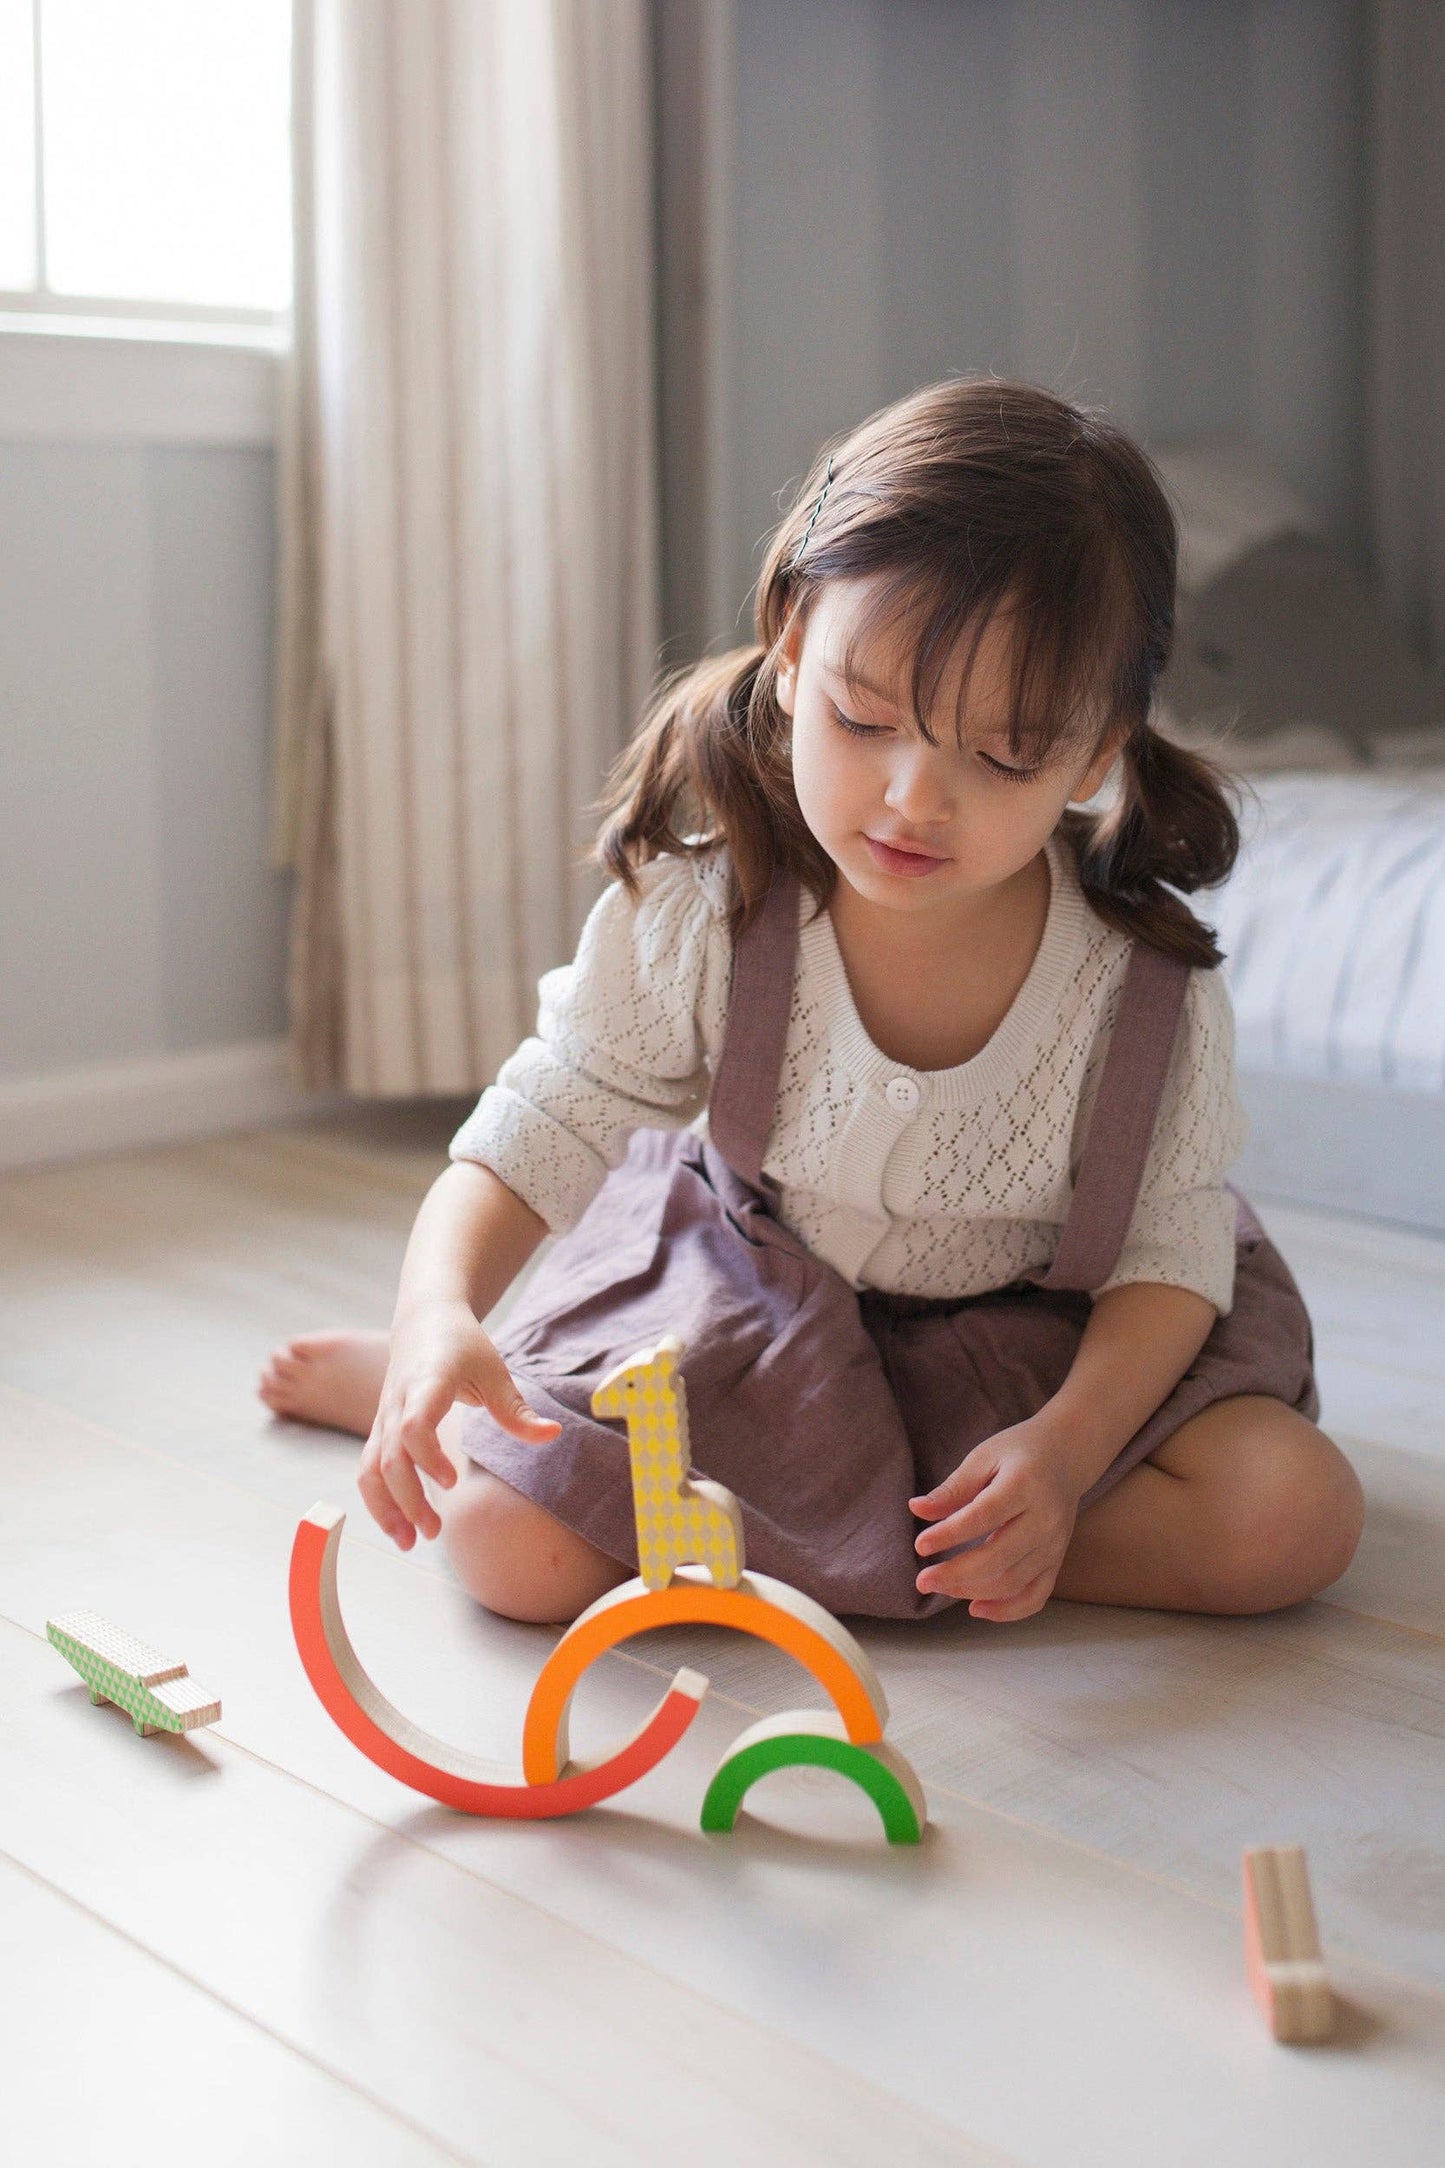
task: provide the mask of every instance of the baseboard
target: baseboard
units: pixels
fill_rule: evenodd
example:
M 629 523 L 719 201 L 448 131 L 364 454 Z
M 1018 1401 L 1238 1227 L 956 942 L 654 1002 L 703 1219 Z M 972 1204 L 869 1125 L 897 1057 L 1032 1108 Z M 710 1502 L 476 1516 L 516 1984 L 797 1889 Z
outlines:
M 35 1075 L 0 1079 L 0 1168 L 13 1168 L 121 1150 L 158 1146 L 212 1134 L 272 1126 L 350 1104 L 350 1095 L 339 1093 L 304 1094 L 291 1083 L 287 1041 L 276 1038 L 97 1064 Z
M 1240 1094 L 1252 1127 L 1249 1142 L 1230 1178 L 1244 1193 L 1354 1214 L 1445 1236 L 1445 1094 L 1405 1090 L 1381 1084 L 1244 1071 L 1239 1076 Z

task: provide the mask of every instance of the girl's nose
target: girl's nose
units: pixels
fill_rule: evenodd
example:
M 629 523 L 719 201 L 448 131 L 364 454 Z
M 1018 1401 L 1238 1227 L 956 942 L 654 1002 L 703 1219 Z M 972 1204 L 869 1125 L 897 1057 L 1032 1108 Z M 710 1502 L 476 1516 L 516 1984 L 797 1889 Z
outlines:
M 894 766 L 885 793 L 885 803 L 903 818 L 918 825 L 947 819 L 953 810 L 951 796 L 938 765 L 938 754 L 935 749 L 920 746 L 903 752 Z

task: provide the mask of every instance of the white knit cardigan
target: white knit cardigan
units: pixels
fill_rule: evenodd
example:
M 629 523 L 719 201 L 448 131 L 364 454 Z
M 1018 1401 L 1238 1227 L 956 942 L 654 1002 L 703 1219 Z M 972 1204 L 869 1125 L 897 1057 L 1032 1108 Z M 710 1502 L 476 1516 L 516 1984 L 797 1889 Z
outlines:
M 830 917 L 802 890 L 797 973 L 774 1124 L 763 1167 L 781 1185 L 780 1217 L 853 1286 L 954 1297 L 996 1289 L 1047 1267 L 1056 1251 L 1119 999 L 1131 943 L 1088 908 L 1067 843 L 1049 839 L 1051 895 L 1043 938 L 1025 981 L 999 1028 L 975 1057 L 947 1070 L 917 1070 L 887 1057 L 869 1040 L 853 1001 Z M 638 1127 L 706 1129 L 708 1088 L 723 1042 L 732 963 L 726 854 L 700 858 L 663 855 L 641 869 L 637 904 L 614 882 L 591 909 L 574 961 L 541 977 L 537 1030 L 509 1056 L 450 1145 L 451 1157 L 486 1163 L 558 1234 L 578 1221 Z M 1224 1313 L 1234 1300 L 1234 1200 L 1223 1183 L 1248 1134 L 1235 1083 L 1233 1011 L 1219 970 L 1193 970 L 1143 1181 L 1124 1249 L 1106 1286 L 1155 1281 L 1192 1289 Z

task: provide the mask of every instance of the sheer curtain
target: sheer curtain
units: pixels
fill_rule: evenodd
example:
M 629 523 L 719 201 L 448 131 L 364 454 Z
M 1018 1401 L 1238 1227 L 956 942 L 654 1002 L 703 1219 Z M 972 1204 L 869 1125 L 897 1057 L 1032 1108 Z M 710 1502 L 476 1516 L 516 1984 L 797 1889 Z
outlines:
M 569 956 L 601 878 L 579 862 L 596 823 L 585 810 L 637 719 L 658 654 L 649 44 L 645 0 L 296 0 L 296 340 L 283 380 L 274 855 L 297 871 L 289 994 L 296 1079 L 380 1096 L 479 1090 L 534 1022 L 538 975 Z
M 1375 0 L 1373 15 L 1372 268 L 1369 312 L 1371 508 L 1375 563 L 1384 594 L 1423 655 L 1445 676 L 1445 125 L 1445 9 L 1438 0 Z

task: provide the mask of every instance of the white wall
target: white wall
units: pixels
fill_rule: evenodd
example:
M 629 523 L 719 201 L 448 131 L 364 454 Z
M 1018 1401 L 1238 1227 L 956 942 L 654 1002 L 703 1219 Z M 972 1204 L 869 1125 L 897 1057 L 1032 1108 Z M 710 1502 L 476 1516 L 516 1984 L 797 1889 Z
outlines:
M 263 449 L 0 443 L 0 557 L 6 568 L 0 611 L 0 685 L 4 685 L 5 782 L 0 811 L 5 908 L 0 920 L 0 972 L 5 990 L 0 1076 L 10 1077 L 100 1059 L 186 1049 L 280 1033 L 285 881 L 263 862 L 272 559 L 272 455 Z
M 692 250 L 673 244 L 660 335 L 671 517 L 667 622 L 676 650 L 750 636 L 742 605 L 760 564 L 760 545 L 825 437 L 914 386 L 954 370 L 997 369 L 1106 407 L 1148 442 L 1221 432 L 1250 438 L 1270 453 L 1361 563 L 1364 441 L 1364 229 L 1368 84 L 1363 0 L 742 0 L 695 0 L 660 0 L 658 70 L 663 183 L 679 217 L 700 217 L 679 185 L 698 125 L 671 93 L 702 19 L 723 202 L 704 208 Z M 705 543 L 676 533 L 702 507 L 714 530 Z
M 15 334 L 0 364 L 0 1165 L 268 1116 L 291 1106 L 284 1038 L 285 935 L 289 879 L 267 863 L 267 778 L 273 594 L 274 463 L 265 398 L 275 362 L 252 354 L 230 370 L 217 356 L 180 357 Z

